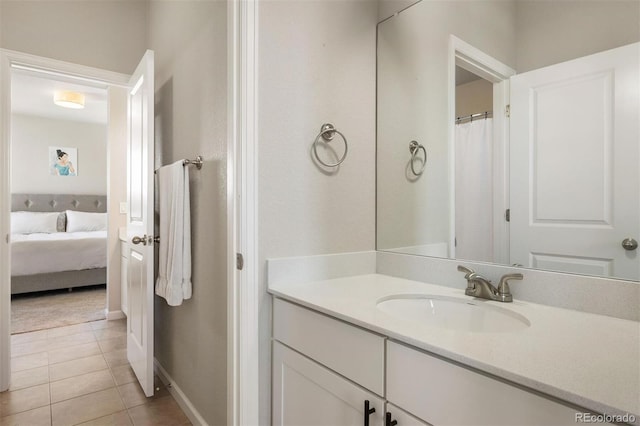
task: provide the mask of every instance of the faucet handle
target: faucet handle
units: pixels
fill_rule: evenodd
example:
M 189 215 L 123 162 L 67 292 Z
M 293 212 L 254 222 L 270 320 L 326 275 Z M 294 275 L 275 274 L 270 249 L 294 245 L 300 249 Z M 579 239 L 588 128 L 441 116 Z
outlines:
M 523 274 L 519 273 L 513 273 L 511 274 L 507 274 L 501 277 L 499 284 L 497 289 L 499 294 L 502 298 L 512 298 L 508 281 L 511 280 L 523 280 Z
M 470 275 L 475 274 L 475 271 L 472 270 L 461 265 L 458 265 L 457 270 L 466 274 L 464 279 L 468 279 Z

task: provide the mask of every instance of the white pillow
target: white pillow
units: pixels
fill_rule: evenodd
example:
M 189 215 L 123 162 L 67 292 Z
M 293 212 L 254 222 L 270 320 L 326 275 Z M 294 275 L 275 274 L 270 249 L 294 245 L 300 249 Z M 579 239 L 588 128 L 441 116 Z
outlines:
M 100 231 L 107 230 L 107 213 L 94 213 L 66 210 L 66 232 L 81 232 Z
M 11 212 L 11 232 L 18 234 L 45 233 L 57 233 L 57 224 L 59 212 L 39 212 L 19 211 L 17 212 Z

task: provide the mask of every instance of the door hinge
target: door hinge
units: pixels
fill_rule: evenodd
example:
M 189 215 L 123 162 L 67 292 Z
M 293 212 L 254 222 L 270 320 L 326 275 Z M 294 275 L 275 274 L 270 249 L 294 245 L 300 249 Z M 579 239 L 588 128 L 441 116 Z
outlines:
M 506 209 L 505 214 L 505 218 L 506 222 L 510 222 L 510 209 Z
M 510 104 L 508 105 L 506 105 L 505 110 L 505 115 L 506 117 L 510 117 Z
M 244 259 L 242 254 L 241 253 L 237 253 L 236 256 L 236 268 L 239 270 L 243 270 L 244 264 Z

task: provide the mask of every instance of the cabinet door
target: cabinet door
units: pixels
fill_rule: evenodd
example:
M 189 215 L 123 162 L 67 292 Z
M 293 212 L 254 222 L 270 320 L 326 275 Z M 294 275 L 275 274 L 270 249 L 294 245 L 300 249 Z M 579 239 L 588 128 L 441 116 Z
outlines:
M 432 426 L 427 423 L 410 414 L 388 402 L 386 410 L 391 416 L 390 417 L 392 421 L 397 421 L 396 426 Z
M 273 425 L 308 426 L 343 426 L 365 425 L 364 403 L 367 399 L 375 412 L 369 415 L 369 426 L 382 426 L 384 415 L 384 401 L 372 393 L 367 391 L 326 368 L 274 340 L 273 353 Z

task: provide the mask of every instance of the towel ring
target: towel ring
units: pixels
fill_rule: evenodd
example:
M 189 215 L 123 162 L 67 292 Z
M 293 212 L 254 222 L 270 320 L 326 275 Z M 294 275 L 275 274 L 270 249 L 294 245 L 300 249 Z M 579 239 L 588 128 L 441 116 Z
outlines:
M 326 123 L 322 125 L 320 133 L 317 135 L 313 144 L 313 150 L 316 160 L 326 167 L 336 167 L 340 165 L 345 159 L 347 155 L 348 149 L 348 143 L 346 137 L 331 124 L 330 123 Z M 317 150 L 317 146 L 321 138 L 327 143 L 333 140 L 336 133 L 342 138 L 345 146 L 344 152 L 341 158 L 334 164 L 328 164 L 321 160 L 318 154 Z
M 423 145 L 419 144 L 416 140 L 410 142 L 409 149 L 411 156 L 411 170 L 414 175 L 418 176 L 422 174 L 425 168 L 427 160 L 427 154 L 426 150 Z M 422 166 L 419 171 L 416 171 L 414 165 L 415 160 L 418 156 L 419 150 L 422 150 L 424 154 L 424 160 Z

